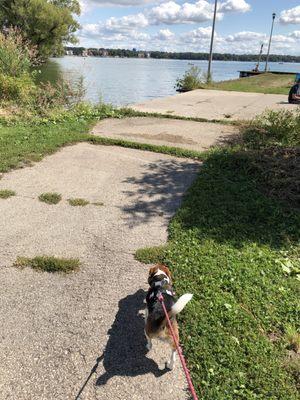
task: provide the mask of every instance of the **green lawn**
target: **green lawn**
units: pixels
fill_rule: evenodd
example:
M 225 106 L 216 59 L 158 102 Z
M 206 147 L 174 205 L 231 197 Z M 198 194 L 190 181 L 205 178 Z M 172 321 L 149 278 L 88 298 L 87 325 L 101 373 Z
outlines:
M 32 161 L 37 161 L 47 154 L 53 153 L 62 146 L 80 141 L 85 139 L 87 135 L 84 133 L 88 130 L 89 123 L 83 121 L 75 122 L 67 122 L 56 124 L 30 126 L 30 125 L 0 126 L 0 172 L 5 172 L 13 168 L 24 166 Z
M 219 82 L 215 82 L 211 84 L 201 87 L 207 89 L 226 90 L 230 91 L 253 92 L 271 94 L 288 94 L 290 88 L 294 81 L 295 77 L 292 75 L 279 75 L 268 73 L 262 75 L 245 78 L 230 80 Z
M 291 185 L 291 193 L 299 185 L 299 174 L 291 184 L 290 179 L 294 172 L 291 167 L 281 174 L 282 154 L 284 160 L 298 161 L 295 165 L 299 172 L 299 150 L 299 125 L 290 127 L 290 135 L 276 132 L 269 130 L 274 114 L 263 129 L 263 124 L 254 129 L 249 129 L 244 135 L 244 144 L 229 146 L 208 156 L 196 180 L 188 192 L 182 205 L 169 225 L 169 241 L 168 246 L 137 251 L 137 258 L 145 262 L 165 261 L 172 269 L 177 294 L 193 293 L 195 297 L 180 316 L 181 338 L 195 384 L 200 398 L 208 400 L 230 400 L 243 399 L 294 400 L 299 399 L 300 358 L 293 349 L 299 349 L 300 333 L 300 265 L 299 258 L 300 216 L 299 189 L 296 200 L 273 193 L 276 180 L 280 187 Z M 263 175 L 261 165 L 270 170 L 270 174 Z M 268 162 L 261 156 L 268 153 Z M 289 147 L 285 144 L 289 136 Z M 273 181 L 268 181 L 271 174 Z

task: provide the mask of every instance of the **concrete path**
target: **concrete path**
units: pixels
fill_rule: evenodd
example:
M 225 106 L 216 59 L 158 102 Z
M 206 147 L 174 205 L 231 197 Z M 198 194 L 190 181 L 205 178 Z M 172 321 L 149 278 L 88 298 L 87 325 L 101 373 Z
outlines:
M 151 100 L 143 103 L 131 105 L 137 111 L 150 112 L 165 113 L 188 117 L 199 117 L 208 119 L 227 120 L 246 120 L 251 119 L 268 109 L 278 110 L 283 109 L 296 109 L 298 105 L 291 105 L 287 103 L 287 96 L 283 95 L 274 95 L 255 93 L 236 92 L 212 90 L 197 90 L 168 97 Z
M 213 123 L 205 123 L 163 118 L 134 117 L 136 118 L 112 119 L 106 119 L 96 124 L 92 131 L 93 134 L 113 138 L 129 140 L 142 143 L 147 143 L 185 148 L 186 149 L 202 151 L 207 149 L 211 146 L 218 144 L 227 136 L 237 133 L 237 128 L 233 126 Z
M 0 181 L 0 189 L 11 189 L 17 191 L 17 196 L 0 202 L 0 334 L 0 400 L 102 400 L 106 399 L 117 400 L 183 400 L 186 396 L 184 379 L 178 363 L 173 373 L 163 370 L 168 353 L 160 342 L 146 355 L 143 331 L 143 312 L 148 268 L 134 260 L 133 254 L 137 248 L 164 243 L 167 238 L 167 224 L 181 200 L 183 194 L 194 178 L 200 165 L 194 162 L 152 153 L 114 147 L 95 146 L 85 143 L 65 148 L 31 167 L 5 174 Z M 79 272 L 65 276 L 38 272 L 28 269 L 21 270 L 11 267 L 17 256 L 34 256 L 43 254 L 70 257 L 79 257 L 83 264 Z M 64 200 L 56 205 L 48 205 L 37 200 L 38 195 L 47 191 L 56 191 L 62 194 Z M 65 200 L 70 197 L 83 197 L 91 201 L 102 201 L 104 206 L 71 207 Z

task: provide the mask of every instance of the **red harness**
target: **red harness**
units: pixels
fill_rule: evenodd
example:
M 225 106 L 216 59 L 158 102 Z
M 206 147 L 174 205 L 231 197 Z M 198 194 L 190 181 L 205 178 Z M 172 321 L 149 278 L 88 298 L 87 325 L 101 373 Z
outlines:
M 163 297 L 161 293 L 158 296 L 158 300 L 159 300 L 161 304 L 166 317 L 167 322 L 178 353 L 186 378 L 189 386 L 190 391 L 194 400 L 198 400 L 191 378 L 190 373 L 187 367 L 183 354 L 182 349 L 177 339 L 176 339 L 174 331 L 167 311 L 165 306 Z

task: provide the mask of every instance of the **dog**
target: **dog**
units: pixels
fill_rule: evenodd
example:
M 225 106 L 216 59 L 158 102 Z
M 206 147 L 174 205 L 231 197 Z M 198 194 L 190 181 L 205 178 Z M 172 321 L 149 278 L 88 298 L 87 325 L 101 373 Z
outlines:
M 181 312 L 186 305 L 192 298 L 193 294 L 184 294 L 176 301 L 174 292 L 172 286 L 172 280 L 169 268 L 166 265 L 158 264 L 149 270 L 148 283 L 150 287 L 147 294 L 146 299 L 147 305 L 145 315 L 145 334 L 147 341 L 147 349 L 150 351 L 152 347 L 152 339 L 159 339 L 168 343 L 171 347 L 171 356 L 169 362 L 166 363 L 167 368 L 171 370 L 173 369 L 176 355 L 176 346 L 169 329 L 163 308 L 158 298 L 160 293 L 163 297 L 165 306 L 168 313 L 177 342 L 179 342 L 179 335 L 178 324 L 176 320 L 176 315 Z

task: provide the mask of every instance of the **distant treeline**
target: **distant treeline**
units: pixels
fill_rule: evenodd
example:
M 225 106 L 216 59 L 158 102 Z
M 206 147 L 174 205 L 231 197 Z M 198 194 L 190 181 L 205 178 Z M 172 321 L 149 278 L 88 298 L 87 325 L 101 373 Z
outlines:
M 73 47 L 66 47 L 66 52 L 71 52 L 75 55 L 80 56 L 84 55 L 106 57 L 115 57 L 138 58 L 172 59 L 195 60 L 208 60 L 209 53 L 180 52 L 145 51 L 138 51 L 134 49 L 131 50 L 127 49 L 113 49 L 95 48 Z M 240 61 L 257 62 L 259 56 L 255 54 L 242 54 L 220 53 L 214 53 L 213 58 L 220 61 Z M 300 62 L 300 56 L 270 54 L 269 61 L 274 62 Z M 261 61 L 265 61 L 266 55 L 262 55 Z

